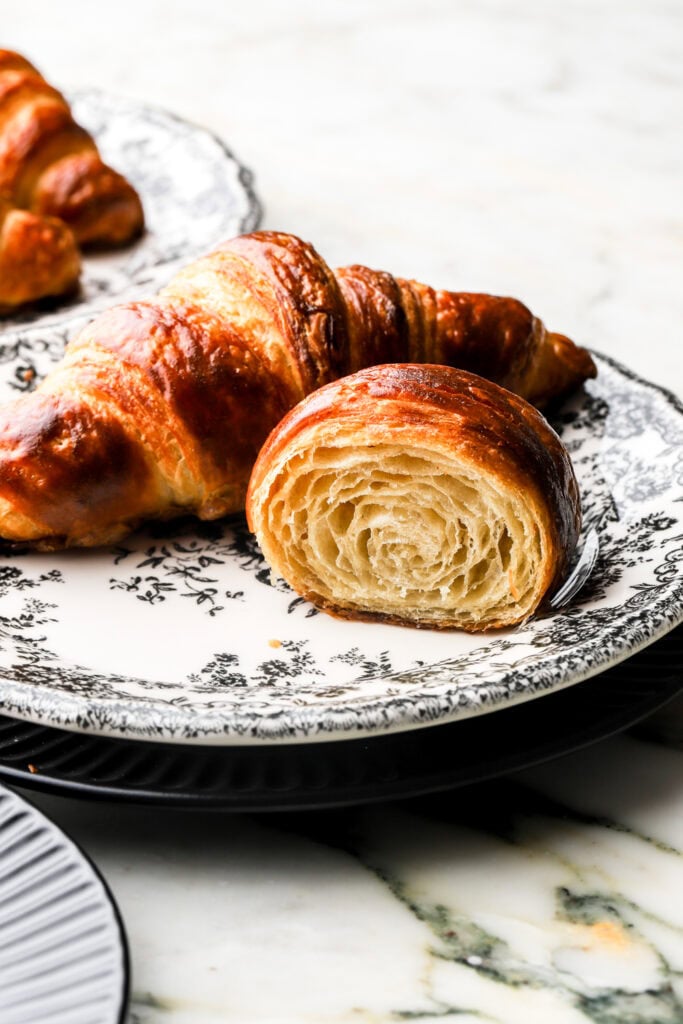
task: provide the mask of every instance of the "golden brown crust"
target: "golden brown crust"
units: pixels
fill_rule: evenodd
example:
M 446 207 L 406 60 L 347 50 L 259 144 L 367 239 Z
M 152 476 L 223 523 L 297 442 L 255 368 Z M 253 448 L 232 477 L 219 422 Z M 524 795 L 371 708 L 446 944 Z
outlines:
M 160 299 L 154 303 L 139 302 L 113 308 L 100 316 L 75 339 L 68 351 L 65 369 L 71 387 L 78 387 L 121 404 L 123 392 L 131 405 L 126 411 L 134 422 L 139 417 L 137 409 L 146 409 L 144 431 L 159 426 L 162 437 L 147 437 L 147 443 L 175 490 L 174 507 L 190 504 L 192 511 L 204 518 L 214 518 L 243 506 L 249 473 L 260 447 L 271 428 L 289 408 L 276 379 L 235 331 L 196 307 Z M 178 478 L 176 466 L 183 465 L 183 479 Z
M 0 49 L 0 72 L 11 70 L 18 70 L 36 71 L 35 67 L 24 57 L 16 52 L 4 49 Z
M 151 481 L 132 495 L 124 478 L 114 474 L 106 488 L 109 504 L 98 499 L 68 535 L 41 510 L 31 517 L 24 501 L 21 517 L 13 514 L 12 495 L 20 493 L 15 474 L 33 475 L 40 445 L 16 447 L 23 418 L 30 417 L 32 397 L 1 412 L 14 429 L 3 433 L 2 459 L 14 467 L 13 485 L 0 506 L 0 535 L 8 539 L 91 545 L 122 534 L 144 516 L 167 517 L 182 510 L 210 518 L 242 509 L 249 473 L 260 445 L 285 413 L 310 392 L 364 363 L 442 359 L 487 362 L 495 375 L 521 392 L 560 394 L 580 382 L 572 342 L 554 349 L 544 328 L 519 302 L 494 297 L 448 294 L 357 266 L 333 273 L 311 246 L 290 234 L 259 232 L 232 240 L 184 269 L 154 300 L 119 306 L 99 316 L 70 344 L 64 361 L 40 387 L 38 394 L 60 395 L 92 414 L 99 410 L 104 421 L 117 420 L 133 445 L 139 445 Z M 50 461 L 38 471 L 51 501 L 69 507 L 74 500 L 67 486 L 84 502 L 88 484 L 60 474 L 51 480 Z M 101 489 L 114 470 L 102 451 L 100 472 L 90 462 L 88 472 Z M 85 421 L 64 419 L 74 434 L 72 449 L 63 437 L 63 452 L 74 450 Z M 535 368 L 539 353 L 544 357 L 545 385 Z M 28 483 L 21 493 L 34 493 Z
M 143 226 L 143 213 L 138 195 L 126 179 L 104 163 L 96 152 L 74 152 L 52 161 L 39 177 L 33 191 L 32 210 L 58 217 L 68 224 L 83 247 L 113 247 L 125 245 L 141 233 Z
M 279 384 L 288 394 L 288 407 L 319 386 L 347 372 L 348 352 L 346 307 L 336 277 L 311 245 L 292 235 L 270 231 L 262 231 L 234 238 L 209 255 L 189 265 L 163 290 L 162 295 L 176 301 L 191 301 L 233 327 L 279 379 Z
M 103 163 L 91 135 L 74 121 L 66 100 L 24 59 L 10 51 L 0 51 L 0 190 L 9 193 L 14 205 L 39 213 L 58 217 L 68 223 L 81 245 L 112 246 L 129 242 L 142 231 L 144 220 L 140 199 L 133 187 L 123 177 Z
M 248 522 L 272 568 L 309 601 L 336 616 L 431 628 L 478 630 L 512 625 L 527 617 L 563 578 L 581 526 L 579 491 L 568 453 L 540 413 L 522 399 L 480 377 L 444 366 L 394 364 L 370 368 L 328 385 L 301 401 L 276 427 L 261 450 L 251 476 L 246 505 Z M 471 530 L 453 530 L 453 520 L 466 527 L 474 514 L 468 503 L 479 501 L 488 487 L 489 493 Z M 450 568 L 435 580 L 433 567 L 441 562 Z M 481 592 L 487 584 L 493 596 L 488 607 Z M 477 551 L 476 532 L 483 522 L 486 528 Z M 461 559 L 461 571 L 452 571 Z
M 18 306 L 47 297 L 64 295 L 73 291 L 77 286 L 80 270 L 80 258 L 75 240 L 70 230 L 59 220 L 12 208 L 9 201 L 0 196 L 0 315 L 10 312 Z
M 425 362 L 455 366 L 483 376 L 541 406 L 572 392 L 586 379 L 596 375 L 595 365 L 589 353 L 563 336 L 548 333 L 542 323 L 519 300 L 477 293 L 438 291 L 419 282 L 397 279 L 385 273 L 355 266 L 339 269 L 337 275 L 352 320 L 350 373 L 368 365 L 398 361 Z
M 418 361 L 417 349 L 421 348 L 422 334 L 420 317 L 422 306 L 410 322 L 399 284 L 389 273 L 375 271 L 363 266 L 355 265 L 337 269 L 336 274 L 346 305 L 346 317 L 349 336 L 349 356 L 346 368 L 348 374 L 367 366 L 388 362 L 402 362 L 411 357 Z
M 35 540 L 50 536 L 56 543 L 87 536 L 94 521 L 102 520 L 115 525 L 123 515 L 130 522 L 131 510 L 147 511 L 146 497 L 153 474 L 146 464 L 145 453 L 115 417 L 102 414 L 107 412 L 68 393 L 22 396 L 13 407 L 14 416 L 3 415 L 0 419 L 0 501 L 10 504 L 13 515 L 31 523 Z M 107 539 L 114 539 L 116 532 L 110 529 Z

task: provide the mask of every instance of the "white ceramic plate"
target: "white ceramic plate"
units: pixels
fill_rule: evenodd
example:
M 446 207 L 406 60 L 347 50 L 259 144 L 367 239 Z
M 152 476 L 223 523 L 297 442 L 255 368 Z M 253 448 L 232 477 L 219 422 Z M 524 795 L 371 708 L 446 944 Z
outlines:
M 141 238 L 122 250 L 84 255 L 80 293 L 70 300 L 37 304 L 0 321 L 0 329 L 54 325 L 74 320 L 75 316 L 89 317 L 98 309 L 141 294 L 150 295 L 163 285 L 177 268 L 216 246 L 219 242 L 257 227 L 261 211 L 253 190 L 251 173 L 244 168 L 224 144 L 210 133 L 167 112 L 89 89 L 69 96 L 74 116 L 95 138 L 104 159 L 133 183 L 142 198 L 147 228 Z
M 38 811 L 15 794 L 0 785 L 0 1021 L 4 1024 L 122 1024 L 127 999 L 128 987 L 127 948 L 118 912 L 98 874 L 72 841 Z
M 586 529 L 594 528 L 600 537 L 600 557 L 590 581 L 570 606 L 510 631 L 476 636 L 340 621 L 316 612 L 281 583 L 274 583 L 244 522 L 167 524 L 128 538 L 117 549 L 6 556 L 0 563 L 0 711 L 50 725 L 114 736 L 209 744 L 316 741 L 397 731 L 476 715 L 575 683 L 621 660 L 666 632 L 683 618 L 683 408 L 675 398 L 604 358 L 598 358 L 599 375 L 554 418 L 573 457 L 582 490 Z M 0 400 L 17 392 L 20 368 L 29 359 L 40 374 L 60 355 L 64 330 L 34 331 L 30 347 L 15 350 L 7 337 L 0 373 Z

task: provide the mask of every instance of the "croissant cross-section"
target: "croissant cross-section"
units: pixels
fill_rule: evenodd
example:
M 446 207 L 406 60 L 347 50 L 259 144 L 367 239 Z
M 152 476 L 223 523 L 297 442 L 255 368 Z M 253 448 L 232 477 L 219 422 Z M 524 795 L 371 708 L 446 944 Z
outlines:
M 540 413 L 523 400 L 473 374 L 439 366 L 387 365 L 366 370 L 326 386 L 300 403 L 273 431 L 261 452 L 252 473 L 247 500 L 247 516 L 268 562 L 296 591 L 322 609 L 344 617 L 379 620 L 422 627 L 476 630 L 515 625 L 529 616 L 563 576 L 581 525 L 577 482 L 566 450 Z

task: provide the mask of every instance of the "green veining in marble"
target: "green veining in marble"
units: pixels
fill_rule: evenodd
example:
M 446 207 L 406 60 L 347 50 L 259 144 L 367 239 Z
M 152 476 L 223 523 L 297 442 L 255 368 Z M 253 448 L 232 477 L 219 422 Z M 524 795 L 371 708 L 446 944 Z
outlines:
M 655 992 L 629 993 L 617 990 L 597 996 L 578 996 L 577 1007 L 590 1019 L 598 1024 L 683 1024 L 683 1008 L 671 989 L 660 989 Z
M 477 1017 L 484 1022 L 489 1021 L 494 1021 L 494 1019 L 488 1015 L 471 1009 L 461 1009 L 451 1006 L 447 1006 L 436 1010 L 418 1011 L 396 1011 L 391 1015 L 398 1020 L 427 1020 L 446 1019 L 464 1015 Z
M 645 943 L 655 954 L 659 961 L 662 984 L 656 989 L 643 992 L 630 992 L 619 989 L 612 989 L 596 995 L 576 992 L 577 1004 L 587 1017 L 599 1024 L 683 1024 L 683 1004 L 677 997 L 669 981 L 673 974 L 667 961 L 651 943 Z M 624 932 L 638 935 L 637 930 L 628 919 L 627 911 L 634 908 L 641 914 L 641 909 L 617 894 L 607 894 L 595 892 L 577 893 L 563 887 L 557 890 L 558 916 L 577 924 L 592 925 L 607 921 L 618 925 Z
M 395 897 L 421 921 L 429 927 L 439 941 L 439 946 L 429 950 L 433 956 L 472 968 L 481 974 L 507 985 L 540 985 L 539 981 L 522 965 L 515 963 L 505 942 L 481 928 L 463 915 L 453 913 L 449 908 L 438 903 L 431 904 L 416 900 L 410 894 L 408 885 L 393 877 L 386 871 L 375 868 L 377 875 L 389 888 Z
M 556 896 L 558 904 L 558 916 L 574 923 L 593 925 L 598 922 L 608 920 L 619 924 L 625 929 L 632 929 L 633 925 L 624 920 L 619 911 L 617 904 L 618 897 L 596 892 L 576 893 L 565 887 L 556 889 Z
M 393 894 L 423 922 L 427 924 L 440 941 L 440 947 L 431 951 L 436 957 L 461 963 L 506 986 L 546 987 L 555 989 L 595 1024 L 683 1024 L 683 1006 L 666 979 L 657 990 L 636 993 L 615 989 L 593 993 L 577 991 L 559 971 L 550 976 L 546 970 L 516 961 L 506 944 L 471 921 L 451 912 L 446 906 L 421 903 L 410 897 L 406 886 L 385 871 L 377 871 L 378 876 L 389 886 Z M 557 891 L 558 915 L 573 922 L 589 925 L 609 920 L 632 932 L 634 927 L 621 917 L 615 897 L 598 893 L 576 894 L 564 888 Z M 474 1011 L 449 1007 L 432 1016 L 443 1016 Z M 397 1014 L 404 1019 L 428 1017 L 429 1013 L 415 1014 L 405 1011 Z M 666 962 L 658 953 L 664 977 L 670 972 Z
M 422 902 L 411 894 L 409 885 L 384 868 L 368 865 L 390 889 L 393 895 L 433 932 L 440 944 L 430 951 L 434 957 L 459 963 L 505 986 L 514 987 L 550 988 L 596 1024 L 683 1024 L 683 1006 L 670 984 L 672 973 L 668 963 L 658 950 L 644 940 L 628 917 L 626 910 L 644 911 L 616 893 L 576 892 L 563 887 L 556 890 L 558 918 L 588 926 L 607 921 L 617 925 L 653 951 L 659 962 L 662 981 L 659 987 L 651 991 L 633 992 L 612 988 L 593 991 L 579 979 L 559 970 L 551 972 L 544 968 L 522 962 L 515 956 L 505 942 L 443 904 Z M 461 1008 L 444 1007 L 439 1016 L 469 1012 Z M 410 1019 L 410 1011 L 402 1011 L 397 1016 Z
M 362 862 L 420 922 L 426 925 L 436 941 L 428 951 L 434 961 L 449 961 L 471 969 L 484 978 L 501 985 L 501 1002 L 506 987 L 553 991 L 564 1005 L 573 1008 L 594 1024 L 683 1024 L 683 1004 L 671 984 L 677 975 L 661 952 L 643 936 L 638 923 L 649 920 L 678 933 L 682 929 L 617 892 L 596 890 L 583 868 L 557 851 L 543 850 L 543 855 L 563 864 L 576 885 L 556 887 L 556 920 L 588 927 L 610 923 L 630 941 L 655 956 L 655 987 L 642 991 L 591 984 L 570 970 L 528 962 L 517 954 L 505 941 L 444 902 L 424 900 L 391 866 L 391 858 L 379 861 L 367 848 L 368 812 L 347 812 L 288 821 L 288 826 L 316 840 L 345 851 Z M 407 813 L 406 828 L 416 827 L 410 814 L 486 833 L 522 850 L 535 844 L 525 835 L 524 821 L 556 819 L 581 826 L 625 834 L 666 855 L 682 856 L 681 850 L 610 818 L 577 810 L 520 782 L 504 781 L 490 783 L 461 794 L 411 801 L 391 810 L 392 815 Z M 449 1019 L 468 1014 L 484 1021 L 495 1020 L 475 1007 L 446 1005 L 431 993 L 427 983 L 426 993 L 433 1003 L 433 1009 L 395 1008 L 392 1017 L 397 1020 Z

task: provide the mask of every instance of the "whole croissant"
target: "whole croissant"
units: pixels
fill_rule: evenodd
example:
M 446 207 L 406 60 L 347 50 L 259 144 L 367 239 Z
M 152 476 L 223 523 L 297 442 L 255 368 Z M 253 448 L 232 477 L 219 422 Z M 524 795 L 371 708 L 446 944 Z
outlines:
M 0 315 L 10 312 L 20 305 L 50 296 L 60 296 L 74 290 L 78 282 L 80 267 L 79 251 L 72 233 L 60 220 L 16 209 L 8 198 L 0 194 Z
M 395 364 L 369 368 L 329 384 L 308 396 L 283 418 L 262 447 L 251 475 L 246 505 L 247 519 L 270 566 L 307 600 L 336 616 L 431 628 L 476 631 L 518 624 L 534 612 L 545 594 L 561 581 L 577 540 L 581 519 L 579 490 L 568 452 L 538 410 L 511 392 L 468 372 L 442 366 Z
M 74 121 L 68 103 L 25 58 L 11 51 L 0 49 L 0 190 L 8 193 L 14 205 L 42 215 L 58 217 L 69 225 L 80 245 L 110 246 L 124 244 L 141 232 L 144 218 L 139 196 L 127 180 L 103 162 L 92 136 Z
M 552 334 L 516 300 L 482 295 L 449 293 L 355 265 L 333 273 L 311 246 L 290 234 L 259 232 L 234 239 L 182 270 L 154 300 L 119 305 L 97 317 L 69 345 L 63 360 L 35 391 L 0 409 L 0 537 L 54 548 L 69 545 L 87 546 L 115 541 L 145 518 L 191 513 L 208 520 L 243 508 L 250 472 L 263 440 L 288 410 L 315 388 L 368 365 L 398 361 L 446 363 L 481 373 L 536 403 L 567 393 L 596 371 L 589 354 L 562 336 Z

